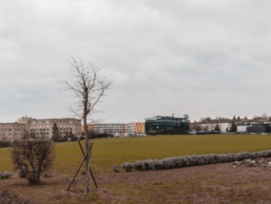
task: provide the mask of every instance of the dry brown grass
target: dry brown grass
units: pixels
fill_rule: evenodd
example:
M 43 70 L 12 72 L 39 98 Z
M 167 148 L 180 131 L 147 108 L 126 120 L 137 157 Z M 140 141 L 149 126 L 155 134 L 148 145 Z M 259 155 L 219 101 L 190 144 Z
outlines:
M 15 176 L 10 179 L 4 180 L 0 180 L 0 191 L 5 190 L 18 197 L 25 200 L 30 200 L 34 203 L 41 204 L 49 203 L 56 204 L 63 203 L 67 204 L 76 203 L 93 203 L 100 204 L 117 203 L 134 204 L 138 203 L 155 204 L 169 204 L 173 203 L 188 204 L 202 204 L 211 203 L 215 204 L 219 203 L 224 204 L 240 204 L 271 203 L 271 194 L 269 193 L 271 182 L 271 170 L 259 167 L 241 167 L 233 168 L 230 163 L 222 164 L 209 165 L 168 170 L 141 172 L 123 173 L 112 173 L 98 174 L 96 178 L 99 185 L 99 189 L 95 189 L 93 184 L 91 183 L 92 188 L 88 196 L 83 196 L 83 176 L 80 175 L 76 182 L 72 187 L 70 192 L 65 190 L 71 179 L 69 175 L 59 174 L 49 178 L 43 178 L 43 185 L 35 186 L 29 186 L 26 181 Z
M 133 162 L 137 160 L 197 154 L 218 153 L 239 152 L 243 149 L 249 151 L 260 151 L 269 149 L 269 145 L 271 140 L 270 136 L 249 136 L 238 135 L 214 136 L 177 136 L 130 138 L 115 138 L 95 141 L 95 151 L 93 151 L 92 166 L 99 188 L 95 190 L 94 183 L 90 183 L 91 189 L 88 195 L 84 197 L 84 178 L 81 172 L 74 185 L 71 187 L 71 191 L 66 191 L 71 179 L 82 159 L 82 155 L 77 143 L 60 143 L 56 145 L 56 160 L 54 170 L 58 172 L 54 177 L 41 178 L 42 185 L 34 186 L 28 185 L 27 180 L 19 178 L 15 173 L 10 179 L 0 179 L 0 204 L 6 204 L 1 202 L 1 192 L 8 192 L 13 196 L 18 196 L 21 201 L 31 200 L 33 204 L 71 204 L 76 203 L 85 204 L 89 203 L 98 204 L 108 204 L 113 203 L 122 204 L 135 204 L 139 203 L 148 204 L 218 204 L 253 204 L 264 204 L 271 203 L 271 195 L 269 191 L 271 183 L 271 170 L 259 167 L 239 167 L 233 168 L 230 163 L 190 167 L 177 169 L 154 171 L 123 173 L 114 173 L 111 168 L 115 165 L 119 165 L 126 161 Z M 13 169 L 12 168 L 8 149 L 0 149 L 0 171 Z M 18 199 L 14 198 L 16 204 L 18 204 Z

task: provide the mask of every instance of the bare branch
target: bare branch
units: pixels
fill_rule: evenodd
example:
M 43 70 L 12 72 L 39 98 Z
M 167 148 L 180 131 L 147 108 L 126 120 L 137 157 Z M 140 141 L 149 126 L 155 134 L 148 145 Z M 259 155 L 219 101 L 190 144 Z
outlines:
M 76 102 L 70 104 L 70 109 L 75 115 L 83 120 L 83 127 L 85 134 L 85 152 L 88 152 L 89 147 L 87 122 L 87 118 L 92 115 L 94 111 L 94 107 L 100 102 L 101 102 L 101 98 L 105 96 L 105 92 L 108 90 L 112 83 L 109 79 L 109 81 L 99 75 L 99 69 L 90 63 L 87 67 L 81 59 L 77 60 L 72 57 L 72 59 L 69 63 L 72 69 L 72 76 L 70 79 L 63 81 L 67 88 L 69 90 L 73 93 L 75 98 L 76 98 Z M 89 191 L 88 190 L 88 176 L 89 156 L 85 159 L 86 172 L 86 183 L 85 192 Z

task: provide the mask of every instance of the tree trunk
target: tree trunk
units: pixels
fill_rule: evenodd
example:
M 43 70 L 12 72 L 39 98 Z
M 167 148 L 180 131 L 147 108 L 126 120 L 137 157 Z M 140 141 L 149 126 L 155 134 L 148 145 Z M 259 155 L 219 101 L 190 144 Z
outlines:
M 90 164 L 89 158 L 89 154 L 86 155 L 85 166 L 85 196 L 88 193 L 89 189 L 89 170 L 88 170 L 90 165 L 89 162 Z M 89 147 L 88 131 L 87 126 L 87 119 L 85 115 L 83 119 L 84 120 L 84 124 L 85 140 L 85 152 L 88 153 Z

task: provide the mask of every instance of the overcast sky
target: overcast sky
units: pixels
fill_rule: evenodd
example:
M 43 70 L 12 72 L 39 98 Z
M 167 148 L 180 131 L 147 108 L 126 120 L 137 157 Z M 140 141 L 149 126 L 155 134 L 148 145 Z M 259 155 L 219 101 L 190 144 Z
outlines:
M 100 112 L 91 116 L 95 119 L 101 119 L 105 122 L 136 122 L 155 115 L 174 115 L 178 117 L 188 114 L 192 120 L 202 117 L 212 117 L 221 116 L 230 117 L 237 116 L 271 115 L 270 91 L 271 85 L 271 1 L 265 0 L 254 1 L 248 0 L 148 0 L 38 0 L 0 0 L 0 122 L 12 122 L 24 115 L 36 118 L 51 118 L 74 117 L 68 108 L 71 100 L 69 92 L 62 90 L 66 87 L 60 81 L 70 78 L 71 74 L 69 62 L 71 57 L 80 58 L 86 63 L 92 63 L 101 69 L 100 74 L 115 81 L 103 101 L 97 108 Z

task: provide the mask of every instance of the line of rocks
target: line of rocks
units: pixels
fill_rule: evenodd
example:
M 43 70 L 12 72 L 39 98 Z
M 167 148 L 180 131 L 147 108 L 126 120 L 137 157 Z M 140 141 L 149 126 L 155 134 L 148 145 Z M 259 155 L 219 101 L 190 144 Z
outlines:
M 121 169 L 127 172 L 136 171 L 157 170 L 177 168 L 193 166 L 211 164 L 223 163 L 227 163 L 246 160 L 248 159 L 255 160 L 258 158 L 271 158 L 271 150 L 266 150 L 268 151 L 254 152 L 251 153 L 247 152 L 236 153 L 220 154 L 211 154 L 199 155 L 185 156 L 165 158 L 160 160 L 156 159 L 155 160 L 149 159 L 141 161 L 138 161 L 134 163 L 126 162 L 118 166 L 114 166 L 113 169 L 115 172 L 119 172 Z
M 244 159 L 246 160 L 232 162 L 232 164 L 234 168 L 237 167 L 258 167 L 269 168 L 267 169 L 271 168 L 271 158 L 258 158 L 254 159 Z

